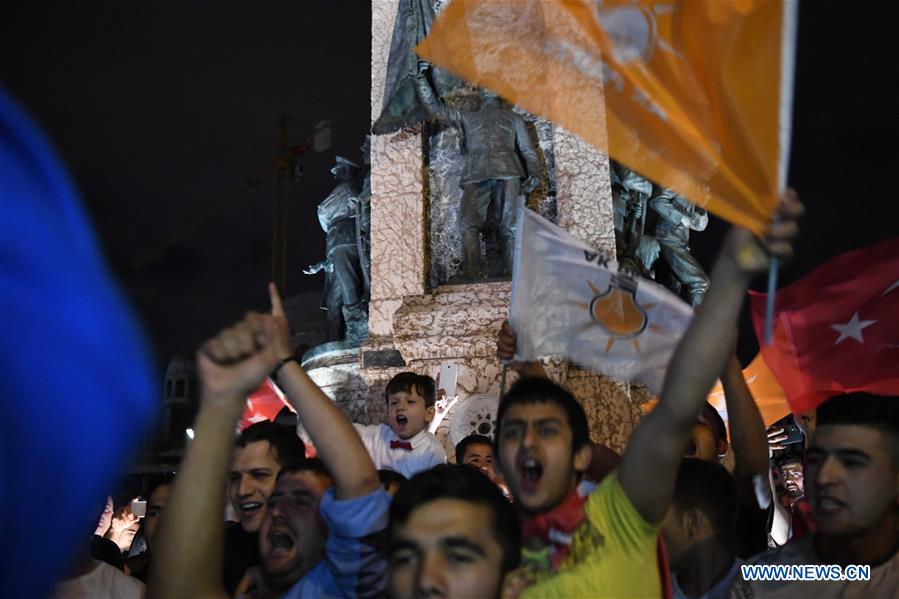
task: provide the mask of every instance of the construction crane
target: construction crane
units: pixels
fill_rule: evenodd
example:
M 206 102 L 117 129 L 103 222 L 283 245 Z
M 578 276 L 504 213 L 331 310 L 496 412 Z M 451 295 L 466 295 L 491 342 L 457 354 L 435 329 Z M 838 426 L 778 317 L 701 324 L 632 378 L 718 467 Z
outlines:
M 291 144 L 289 140 L 289 126 L 294 123 L 312 127 L 283 113 L 279 120 L 279 135 L 278 152 L 273 163 L 248 176 L 241 184 L 207 205 L 197 217 L 186 222 L 162 242 L 140 256 L 132 264 L 133 268 L 140 269 L 162 258 L 164 254 L 221 213 L 251 190 L 257 189 L 268 179 L 275 176 L 275 191 L 273 203 L 271 278 L 284 293 L 285 289 L 287 268 L 287 224 L 288 187 L 291 182 L 298 180 L 300 171 L 299 159 L 310 150 L 319 153 L 326 151 L 331 145 L 331 123 L 327 120 L 320 121 L 300 144 Z

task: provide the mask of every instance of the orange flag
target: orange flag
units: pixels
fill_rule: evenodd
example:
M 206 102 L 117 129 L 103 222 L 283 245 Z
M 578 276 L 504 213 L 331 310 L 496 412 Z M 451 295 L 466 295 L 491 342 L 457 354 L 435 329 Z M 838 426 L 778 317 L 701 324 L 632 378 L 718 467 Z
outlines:
M 427 60 L 474 83 L 491 89 L 506 99 L 573 132 L 622 163 L 730 221 L 759 233 L 776 207 L 778 192 L 785 184 L 789 140 L 796 11 L 796 3 L 773 0 L 603 0 L 453 0 L 434 23 L 430 34 L 416 49 Z
M 743 375 L 762 416 L 765 425 L 769 426 L 790 413 L 790 408 L 787 402 L 785 393 L 759 353 L 743 371 Z M 708 402 L 721 413 L 725 414 L 725 399 L 722 385 L 719 380 L 708 395 Z
M 784 392 L 762 357 L 760 352 L 743 371 L 744 378 L 751 392 L 765 424 L 769 426 L 788 415 L 791 411 Z M 721 415 L 729 427 L 726 409 L 725 397 L 722 384 L 719 380 L 709 393 L 707 400 Z M 658 399 L 651 399 L 644 404 L 643 409 L 644 414 L 652 410 L 658 403 Z

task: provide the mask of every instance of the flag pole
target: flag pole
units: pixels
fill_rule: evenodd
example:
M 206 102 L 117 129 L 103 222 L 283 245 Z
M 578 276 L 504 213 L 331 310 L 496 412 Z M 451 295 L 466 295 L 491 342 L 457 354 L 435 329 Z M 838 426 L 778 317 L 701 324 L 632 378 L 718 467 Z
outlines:
M 774 311 L 775 297 L 777 285 L 778 271 L 778 259 L 771 257 L 769 266 L 765 316 L 764 335 L 764 341 L 765 345 L 771 345 L 772 341 L 772 335 Z
M 778 182 L 778 192 L 782 193 L 786 188 L 791 140 L 792 110 L 794 88 L 795 56 L 798 10 L 798 1 L 784 0 L 782 4 L 783 10 L 782 16 L 780 78 L 779 143 Z M 772 333 L 778 274 L 778 260 L 772 257 L 769 264 L 764 331 L 764 343 L 769 346 L 772 341 Z

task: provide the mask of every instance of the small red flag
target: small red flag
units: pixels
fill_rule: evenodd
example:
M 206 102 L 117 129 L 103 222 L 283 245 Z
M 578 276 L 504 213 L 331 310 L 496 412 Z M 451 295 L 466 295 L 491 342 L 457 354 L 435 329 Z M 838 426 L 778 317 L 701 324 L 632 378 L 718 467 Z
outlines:
M 845 253 L 831 259 L 800 280 L 778 291 L 775 304 L 774 333 L 771 345 L 761 349 L 764 359 L 784 390 L 792 411 L 797 414 L 813 409 L 831 395 L 856 391 L 890 395 L 899 394 L 899 237 L 863 249 Z M 762 339 L 766 294 L 750 292 L 753 323 L 757 336 Z
M 285 398 L 284 394 L 271 379 L 266 379 L 247 399 L 245 408 L 237 429 L 241 431 L 251 425 L 264 420 L 274 421 L 277 415 L 285 405 L 290 407 Z

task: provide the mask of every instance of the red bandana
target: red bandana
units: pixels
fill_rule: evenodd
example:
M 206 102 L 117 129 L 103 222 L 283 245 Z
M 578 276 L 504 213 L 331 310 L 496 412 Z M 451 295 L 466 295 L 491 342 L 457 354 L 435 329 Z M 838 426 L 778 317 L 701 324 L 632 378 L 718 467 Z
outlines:
M 522 524 L 522 539 L 537 537 L 552 548 L 550 560 L 554 569 L 558 568 L 561 563 L 570 552 L 574 533 L 585 520 L 584 506 L 588 496 L 581 496 L 576 488 L 569 493 L 562 503 L 549 512 L 545 512 L 525 520 Z

